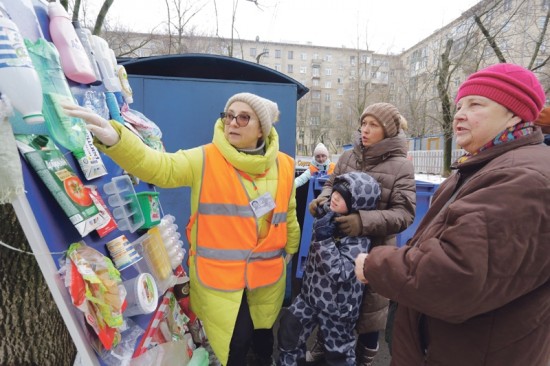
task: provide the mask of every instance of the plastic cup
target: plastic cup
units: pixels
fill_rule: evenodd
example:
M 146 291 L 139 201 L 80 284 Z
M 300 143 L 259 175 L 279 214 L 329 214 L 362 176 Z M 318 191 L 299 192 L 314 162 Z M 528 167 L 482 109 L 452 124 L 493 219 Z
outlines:
M 122 282 L 127 292 L 127 307 L 123 314 L 125 316 L 131 316 L 152 313 L 156 309 L 158 302 L 158 291 L 155 280 L 151 274 L 147 273 L 142 273 L 137 276 L 129 280 Z

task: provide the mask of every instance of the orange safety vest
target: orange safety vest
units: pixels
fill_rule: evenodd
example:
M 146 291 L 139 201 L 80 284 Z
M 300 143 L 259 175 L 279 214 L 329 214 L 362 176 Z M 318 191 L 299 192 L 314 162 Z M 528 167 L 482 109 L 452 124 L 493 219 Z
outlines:
M 310 164 L 309 168 L 311 175 L 313 175 L 318 172 L 319 172 L 319 170 L 314 164 Z M 330 162 L 327 171 L 328 176 L 329 174 L 330 176 L 333 172 L 335 167 L 335 163 L 334 162 Z
M 224 291 L 236 291 L 244 288 L 253 289 L 274 284 L 283 276 L 285 263 L 282 257 L 287 240 L 287 213 L 294 180 L 294 161 L 289 156 L 279 152 L 277 160 L 278 170 L 277 192 L 269 230 L 265 238 L 259 240 L 257 220 L 249 204 L 250 200 L 243 184 L 241 175 L 223 156 L 215 145 L 209 144 L 203 147 L 204 162 L 203 167 L 202 183 L 197 214 L 197 233 L 195 263 L 197 277 L 203 286 Z

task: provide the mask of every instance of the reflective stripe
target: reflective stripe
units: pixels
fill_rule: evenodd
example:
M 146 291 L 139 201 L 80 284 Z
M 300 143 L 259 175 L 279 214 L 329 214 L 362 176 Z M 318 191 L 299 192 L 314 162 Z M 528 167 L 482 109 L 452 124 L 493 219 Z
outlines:
M 222 260 L 258 260 L 269 259 L 279 257 L 284 254 L 284 250 L 279 250 L 267 252 L 261 252 L 255 253 L 248 250 L 230 250 L 212 249 L 201 247 L 197 248 L 197 255 L 206 258 Z
M 197 255 L 207 258 L 223 260 L 246 260 L 250 254 L 250 250 L 226 250 L 212 249 L 201 247 L 197 247 Z
M 280 257 L 284 254 L 284 250 L 280 249 L 282 250 L 278 250 L 269 252 L 253 252 L 250 256 L 250 260 L 258 260 L 269 259 L 273 258 Z
M 282 212 L 280 213 L 276 213 L 273 215 L 271 224 L 279 224 L 287 221 L 287 212 Z
M 255 216 L 250 206 L 246 206 L 226 204 L 204 203 L 200 203 L 197 211 L 201 214 L 205 214 L 227 216 L 238 216 L 247 218 Z

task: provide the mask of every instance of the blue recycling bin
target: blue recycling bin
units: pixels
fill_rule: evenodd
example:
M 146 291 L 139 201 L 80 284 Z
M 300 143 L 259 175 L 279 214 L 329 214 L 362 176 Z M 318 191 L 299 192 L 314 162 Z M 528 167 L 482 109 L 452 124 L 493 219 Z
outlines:
M 296 273 L 296 278 L 302 278 L 304 267 L 306 262 L 312 235 L 313 224 L 314 218 L 309 212 L 308 206 L 310 202 L 320 194 L 325 183 L 328 179 L 329 176 L 325 173 L 316 173 L 311 178 L 309 182 L 308 192 L 305 209 L 301 239 L 298 255 Z
M 400 247 L 404 246 L 408 240 L 412 238 L 417 229 L 419 224 L 427 212 L 430 206 L 432 197 L 440 185 L 438 184 L 417 180 L 416 181 L 416 213 L 415 218 L 413 222 L 407 229 L 400 233 L 396 236 L 397 246 Z

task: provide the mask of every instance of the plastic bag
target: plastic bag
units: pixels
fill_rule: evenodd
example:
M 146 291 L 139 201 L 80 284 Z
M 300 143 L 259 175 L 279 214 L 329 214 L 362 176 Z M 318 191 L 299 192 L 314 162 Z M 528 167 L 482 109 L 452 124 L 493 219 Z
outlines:
M 71 244 L 66 254 L 65 273 L 65 285 L 69 290 L 73 304 L 84 313 L 87 322 L 94 330 L 105 349 L 109 350 L 120 342 L 120 329 L 123 324 L 122 313 L 126 305 L 126 291 L 121 280 L 120 275 L 109 258 L 82 242 Z
M 127 104 L 124 104 L 121 109 L 122 116 L 127 126 L 136 131 L 145 143 L 152 148 L 158 151 L 166 151 L 161 140 L 162 136 L 162 133 L 160 129 L 156 124 L 141 113 L 137 111 L 130 109 Z

